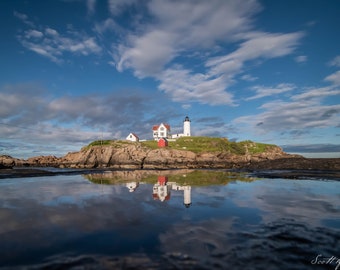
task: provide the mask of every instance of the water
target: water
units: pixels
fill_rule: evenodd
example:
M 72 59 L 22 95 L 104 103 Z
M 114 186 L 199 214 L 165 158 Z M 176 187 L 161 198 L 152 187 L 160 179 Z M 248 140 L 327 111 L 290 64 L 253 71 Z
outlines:
M 0 179 L 0 269 L 7 269 L 340 269 L 340 182 L 335 180 L 319 180 L 315 179 L 297 180 L 255 178 L 247 175 L 220 171 L 132 171 L 110 172 L 93 174 L 4 179 Z

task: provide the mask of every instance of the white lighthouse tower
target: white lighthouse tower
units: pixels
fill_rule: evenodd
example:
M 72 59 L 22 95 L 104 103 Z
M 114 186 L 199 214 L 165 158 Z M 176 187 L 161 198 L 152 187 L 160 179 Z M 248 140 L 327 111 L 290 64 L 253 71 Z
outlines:
M 186 116 L 184 121 L 183 124 L 183 130 L 184 136 L 191 136 L 190 123 L 191 122 L 188 116 Z

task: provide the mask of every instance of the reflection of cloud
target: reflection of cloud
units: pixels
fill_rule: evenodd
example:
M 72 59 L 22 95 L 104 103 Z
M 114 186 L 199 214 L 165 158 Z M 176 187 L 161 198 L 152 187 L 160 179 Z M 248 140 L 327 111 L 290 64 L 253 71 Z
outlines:
M 249 189 L 242 189 L 243 197 L 238 196 L 233 198 L 233 202 L 242 207 L 254 207 L 263 212 L 262 217 L 266 222 L 269 222 L 284 217 L 289 217 L 304 223 L 311 224 L 317 226 L 321 225 L 324 221 L 330 219 L 337 220 L 339 217 L 338 213 L 340 209 L 339 198 L 337 192 L 339 183 L 330 181 L 326 183 L 321 181 L 309 181 L 299 180 L 298 182 L 283 180 L 266 180 L 253 182 L 255 186 Z M 238 186 L 232 186 L 238 189 Z
M 0 181 L 0 250 L 5 251 L 0 258 L 0 264 L 7 260 L 17 263 L 26 263 L 18 260 L 23 255 L 38 262 L 41 268 L 53 265 L 68 268 L 69 264 L 98 266 L 102 264 L 111 265 L 118 261 L 127 266 L 134 265 L 138 262 L 142 265 L 173 265 L 185 269 L 189 266 L 200 269 L 249 269 L 256 267 L 262 269 L 303 269 L 310 265 L 310 260 L 321 252 L 333 253 L 336 249 L 339 237 L 336 225 L 339 220 L 338 214 L 340 210 L 338 188 L 339 182 L 331 181 L 258 180 L 250 183 L 235 181 L 227 185 L 216 184 L 192 188 L 194 204 L 188 209 L 178 207 L 177 202 L 182 200 L 182 196 L 177 197 L 175 204 L 154 202 L 151 195 L 152 185 L 140 185 L 136 191 L 130 194 L 125 184 L 97 185 L 73 175 L 69 176 L 41 177 L 4 180 Z
M 92 231 L 103 229 L 109 224 L 113 227 L 119 227 L 121 224 L 128 223 L 131 215 L 137 220 L 143 217 L 143 211 L 139 204 L 131 206 L 125 193 L 127 192 L 125 187 L 120 185 L 110 186 L 104 186 L 94 185 L 82 180 L 70 183 L 67 182 L 75 177 L 56 176 L 58 177 L 45 177 L 33 179 L 34 184 L 30 183 L 20 183 L 14 192 L 10 185 L 6 186 L 2 186 L 0 220 L 1 226 L 0 233 L 16 231 L 41 230 L 40 235 L 51 226 L 68 231 L 67 230 L 71 228 L 77 227 L 77 232 Z M 19 217 L 24 213 L 24 221 Z M 54 183 L 59 181 L 59 185 Z M 114 209 L 110 205 L 115 205 Z M 127 214 L 122 209 L 126 210 Z M 105 220 L 103 223 L 103 216 Z M 12 222 L 5 222 L 9 220 Z
M 205 221 L 194 224 L 185 222 L 176 224 L 168 230 L 160 235 L 160 241 L 165 253 L 169 253 L 181 251 L 185 254 L 204 258 L 211 255 L 216 255 L 228 252 L 231 245 L 228 240 L 227 232 L 232 230 L 233 218 L 220 220 L 214 219 Z

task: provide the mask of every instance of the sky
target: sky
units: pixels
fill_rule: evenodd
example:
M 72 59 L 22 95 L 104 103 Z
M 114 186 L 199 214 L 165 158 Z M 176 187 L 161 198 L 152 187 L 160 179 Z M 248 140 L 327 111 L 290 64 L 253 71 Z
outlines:
M 232 141 L 251 140 L 257 142 L 276 144 L 289 153 L 298 153 L 308 157 L 340 157 L 340 2 L 335 0 L 275 0 L 105 0 L 2 0 L 0 4 L 0 153 L 22 158 L 43 155 L 63 156 L 69 152 L 77 151 L 92 141 L 104 139 L 125 139 L 131 131 L 142 139 L 152 139 L 152 126 L 162 123 L 170 124 L 172 133 L 182 133 L 183 121 L 187 115 L 191 120 L 191 132 L 193 136 L 225 137 Z

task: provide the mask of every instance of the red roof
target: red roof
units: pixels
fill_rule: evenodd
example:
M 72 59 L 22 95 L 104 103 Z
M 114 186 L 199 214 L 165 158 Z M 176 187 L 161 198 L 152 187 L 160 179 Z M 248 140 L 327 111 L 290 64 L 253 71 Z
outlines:
M 154 125 L 152 129 L 153 130 L 155 131 L 156 129 L 157 131 L 160 125 Z M 163 124 L 167 130 L 170 130 L 170 125 L 168 124 Z
M 134 133 L 131 134 L 136 137 L 138 139 L 140 138 Z

